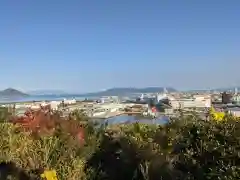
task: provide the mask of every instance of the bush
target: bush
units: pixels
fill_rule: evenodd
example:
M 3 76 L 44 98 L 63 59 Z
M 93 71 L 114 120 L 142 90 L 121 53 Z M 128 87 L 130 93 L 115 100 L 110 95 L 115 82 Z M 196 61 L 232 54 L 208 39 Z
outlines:
M 196 118 L 192 119 L 185 118 L 179 121 L 174 122 L 164 127 L 154 127 L 135 124 L 121 127 L 121 131 L 113 132 L 104 137 L 99 149 L 89 161 L 91 165 L 87 164 L 87 169 L 91 166 L 94 170 L 90 179 L 120 179 L 124 177 L 127 179 L 197 179 L 237 179 L 240 175 L 240 159 L 239 155 L 240 141 L 240 127 L 239 123 L 230 119 L 220 123 L 214 121 L 208 122 Z
M 4 107 L 0 107 L 0 122 L 3 123 L 1 122 L 6 122 L 10 119 L 9 118 L 12 114 L 12 113 L 8 108 Z
M 195 116 L 184 117 L 174 120 L 169 124 L 165 126 L 159 126 L 138 124 L 120 125 L 114 128 L 107 129 L 95 128 L 86 116 L 78 112 L 74 112 L 69 120 L 79 122 L 83 124 L 85 129 L 85 146 L 79 145 L 78 140 L 61 129 L 50 135 L 41 136 L 37 139 L 32 138 L 28 132 L 16 132 L 17 125 L 6 123 L 0 124 L 0 129 L 1 133 L 0 138 L 0 158 L 1 162 L 14 162 L 14 166 L 22 170 L 32 178 L 37 178 L 40 174 L 33 173 L 42 169 L 56 170 L 59 180 L 75 180 L 79 179 L 100 180 L 136 179 L 141 180 L 176 179 L 180 180 L 184 179 L 191 180 L 216 179 L 220 180 L 231 179 L 238 179 L 240 176 L 240 126 L 238 121 L 235 121 L 233 117 L 226 117 L 225 121 L 220 122 L 212 121 L 205 121 Z

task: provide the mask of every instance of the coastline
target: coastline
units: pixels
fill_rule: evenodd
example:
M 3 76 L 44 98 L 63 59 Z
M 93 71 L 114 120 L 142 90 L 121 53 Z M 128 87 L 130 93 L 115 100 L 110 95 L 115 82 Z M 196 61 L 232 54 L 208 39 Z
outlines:
M 15 104 L 30 103 L 34 102 L 51 101 L 61 101 L 65 99 L 74 99 L 78 101 L 81 101 L 87 98 L 88 99 L 95 99 L 99 97 L 87 97 L 80 95 L 74 95 L 68 94 L 66 95 L 31 95 L 27 97 L 11 98 L 1 98 L 0 96 L 0 104 Z

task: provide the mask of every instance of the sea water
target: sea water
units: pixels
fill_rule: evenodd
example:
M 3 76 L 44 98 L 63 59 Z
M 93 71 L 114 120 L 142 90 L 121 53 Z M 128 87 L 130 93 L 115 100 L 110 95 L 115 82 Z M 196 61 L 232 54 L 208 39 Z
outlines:
M 65 95 L 42 95 L 30 96 L 32 95 L 25 97 L 18 98 L 16 97 L 4 98 L 0 98 L 0 103 L 10 103 L 21 102 L 38 101 L 60 101 L 66 99 L 74 99 L 78 100 L 91 99 L 96 99 L 99 97 L 85 97 L 81 95 L 69 94 Z
M 144 124 L 151 124 L 164 125 L 169 123 L 170 121 L 170 120 L 168 116 L 162 116 L 154 119 L 150 119 L 140 118 L 139 116 L 121 115 L 119 116 L 117 116 L 105 119 L 106 120 L 94 120 L 99 126 L 104 125 L 108 125 L 125 124 L 137 123 Z

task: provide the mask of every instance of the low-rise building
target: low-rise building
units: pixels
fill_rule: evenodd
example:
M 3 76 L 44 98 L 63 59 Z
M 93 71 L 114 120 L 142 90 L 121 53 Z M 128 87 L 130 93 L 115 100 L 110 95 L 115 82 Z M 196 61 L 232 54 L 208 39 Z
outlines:
M 64 104 L 76 104 L 76 100 L 74 99 L 69 100 L 65 99 L 64 100 Z
M 239 117 L 240 117 L 240 108 L 236 107 L 237 108 L 228 108 L 228 112 L 234 116 Z
M 171 101 L 171 106 L 175 109 L 193 108 L 210 108 L 212 103 L 211 102 L 211 98 L 210 96 L 206 96 L 197 95 L 193 96 L 193 98 L 183 99 L 171 100 L 170 103 Z

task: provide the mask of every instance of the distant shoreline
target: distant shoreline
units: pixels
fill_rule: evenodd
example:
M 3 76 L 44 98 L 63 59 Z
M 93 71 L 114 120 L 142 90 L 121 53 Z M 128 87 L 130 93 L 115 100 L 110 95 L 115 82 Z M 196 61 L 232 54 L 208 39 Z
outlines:
M 76 99 L 77 101 L 81 101 L 87 98 L 88 99 L 95 99 L 99 97 L 88 97 L 80 95 L 72 95 L 68 94 L 66 95 L 36 95 L 38 96 L 31 95 L 27 97 L 22 97 L 14 98 L 16 97 L 10 98 L 1 98 L 0 96 L 0 104 L 8 104 L 25 103 L 39 102 L 46 101 L 61 101 L 65 99 Z

